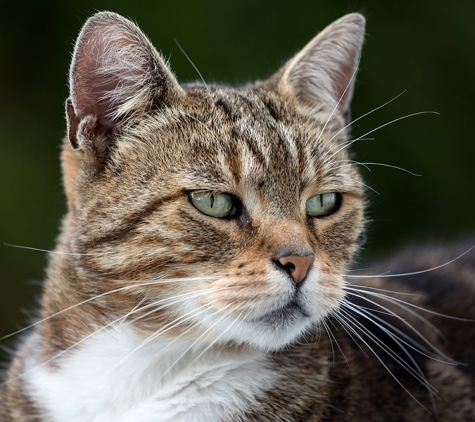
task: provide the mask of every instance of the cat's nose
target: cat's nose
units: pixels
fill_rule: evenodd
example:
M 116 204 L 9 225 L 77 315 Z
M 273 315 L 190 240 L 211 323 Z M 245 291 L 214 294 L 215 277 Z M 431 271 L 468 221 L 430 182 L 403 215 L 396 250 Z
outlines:
M 294 254 L 284 249 L 278 255 L 275 260 L 276 264 L 289 274 L 297 285 L 299 284 L 306 278 L 309 267 L 313 263 L 314 259 L 314 254 L 310 253 L 302 255 L 298 254 Z

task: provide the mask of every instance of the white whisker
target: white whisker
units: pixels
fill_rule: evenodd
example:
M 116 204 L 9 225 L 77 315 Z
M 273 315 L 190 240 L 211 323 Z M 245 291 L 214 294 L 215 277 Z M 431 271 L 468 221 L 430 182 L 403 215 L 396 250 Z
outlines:
M 352 183 L 357 183 L 362 185 L 366 188 L 374 192 L 375 194 L 380 195 L 380 193 L 373 188 L 361 181 L 353 180 Z
M 217 321 L 210 327 L 205 330 L 181 355 L 172 363 L 162 375 L 158 381 L 157 379 L 157 383 L 161 382 L 167 373 L 170 372 L 173 367 L 193 348 L 196 344 L 204 339 L 206 334 L 213 330 L 219 323 L 231 313 L 233 312 L 233 309 L 230 309 Z M 222 309 L 221 308 L 221 312 L 228 307 L 235 303 L 232 302 Z
M 333 109 L 330 115 L 327 119 L 316 141 L 317 145 L 319 141 L 327 126 L 335 112 L 340 104 L 346 93 L 352 84 L 354 78 L 358 70 L 360 61 L 361 59 L 361 55 L 359 55 L 358 58 L 356 65 L 351 77 L 348 82 L 344 90 L 336 104 Z
M 400 170 L 414 176 L 420 177 L 422 175 L 414 173 L 404 168 L 397 166 L 388 164 L 380 163 L 367 162 L 363 163 L 352 160 L 338 160 L 341 161 L 352 161 L 349 163 L 333 167 L 330 168 L 326 170 L 328 172 L 333 171 L 337 169 L 347 167 L 349 166 L 360 165 L 364 167 L 369 171 L 372 171 L 366 166 L 370 165 L 381 166 L 395 169 Z
M 360 339 L 362 343 L 366 345 L 372 353 L 388 372 L 393 379 L 400 385 L 409 396 L 423 408 L 430 413 L 428 409 L 419 402 L 413 395 L 398 379 L 370 345 L 362 337 L 354 328 L 349 325 L 349 321 L 345 321 L 342 317 L 345 316 L 344 310 L 336 317 L 341 323 L 345 325 Z M 427 387 L 428 382 L 411 368 L 388 348 L 369 332 L 356 320 L 350 315 L 346 313 L 346 319 L 350 318 L 353 323 L 359 326 L 365 333 L 369 337 L 390 356 L 396 361 L 417 379 L 423 383 Z
M 395 100 L 401 96 L 407 91 L 405 89 L 404 91 L 394 97 L 385 103 L 377 107 L 357 118 L 352 121 L 345 126 L 341 129 L 326 142 L 330 142 L 343 131 L 347 128 L 363 118 L 382 108 Z
M 134 308 L 122 317 L 120 322 L 119 323 L 114 329 L 116 331 L 119 329 L 129 316 L 141 310 L 140 306 L 150 298 L 146 295 L 141 301 L 134 306 Z
M 4 243 L 3 245 L 9 247 L 29 250 L 43 252 L 51 254 L 67 255 L 74 256 L 88 256 L 105 255 L 110 254 L 113 252 L 91 253 L 75 253 L 71 252 L 55 251 L 38 248 L 30 247 L 19 245 L 12 244 L 8 243 Z
M 323 326 L 324 324 L 325 330 L 326 330 L 329 337 L 333 358 L 333 366 L 335 363 L 335 355 L 332 338 L 339 349 L 347 364 L 348 365 L 350 364 L 349 363 L 347 359 L 336 338 L 328 325 L 323 319 L 322 321 Z
M 405 320 L 390 310 L 391 315 L 402 322 L 422 340 L 435 352 L 446 359 L 445 361 L 438 359 L 431 355 L 427 349 L 409 336 L 393 325 L 370 312 L 360 308 L 360 306 L 348 303 L 345 303 L 343 306 L 363 316 L 370 321 L 376 326 L 385 332 L 393 338 L 397 338 L 401 342 L 420 354 L 432 360 L 451 365 L 456 365 L 460 363 L 454 361 L 449 357 L 445 355 L 440 351 L 415 328 Z M 378 321 L 391 328 L 401 336 L 413 344 L 411 345 L 375 321 Z M 379 305 L 376 302 L 370 301 L 372 304 Z
M 367 294 L 387 301 L 403 309 L 412 315 L 417 318 L 440 336 L 444 338 L 442 332 L 435 327 L 432 323 L 422 316 L 410 308 L 411 306 L 417 309 L 429 311 L 426 309 L 401 300 L 397 300 L 387 295 L 382 294 L 374 292 L 361 290 L 357 289 L 350 289 L 357 292 L 357 296 L 364 300 L 369 301 L 363 294 Z M 348 294 L 354 294 L 353 292 Z
M 360 285 L 354 284 L 352 283 L 350 288 L 350 285 L 345 286 L 345 290 L 364 291 L 366 294 L 366 290 L 359 290 L 362 289 L 366 289 L 395 294 L 399 295 L 416 296 L 420 296 L 420 294 L 414 293 L 399 292 L 395 291 L 377 288 L 370 286 Z M 360 270 L 363 271 L 365 270 Z M 385 274 L 387 273 L 382 273 Z
M 184 314 L 167 324 L 165 326 L 153 333 L 143 341 L 135 348 L 125 356 L 121 359 L 111 368 L 102 375 L 104 376 L 118 367 L 128 358 L 146 345 L 160 336 L 171 330 L 175 328 L 181 324 L 188 321 L 205 312 L 209 309 L 209 304 L 205 304 L 198 307 Z M 169 343 L 166 347 L 170 347 Z M 163 350 L 159 352 L 163 353 Z M 152 311 L 156 312 L 157 310 Z
M 424 385 L 428 390 L 430 394 L 434 394 L 438 391 L 429 383 L 420 367 L 414 359 L 401 343 L 401 339 L 383 327 L 379 326 L 399 347 L 413 364 L 415 369 L 411 368 L 400 356 L 369 331 L 366 327 L 353 316 L 346 312 L 343 313 L 355 324 L 371 339 L 389 355 L 394 360 L 398 363 L 416 379 Z M 356 313 L 376 325 L 377 325 L 370 316 L 363 313 L 359 313 L 357 309 L 352 309 L 352 311 Z
M 228 146 L 229 144 L 229 140 L 227 137 L 226 133 L 224 131 L 224 126 L 222 122 L 221 118 L 217 110 L 211 94 L 211 92 L 202 75 L 198 68 L 184 50 L 177 40 L 175 38 L 175 42 L 180 50 L 189 62 L 193 67 L 199 76 L 204 85 L 206 90 L 207 90 L 208 95 L 215 114 L 219 122 L 224 135 L 228 141 Z
M 370 134 L 380 129 L 398 121 L 411 117 L 424 114 L 435 114 L 439 115 L 439 113 L 432 111 L 421 111 L 423 112 L 418 112 L 409 114 L 390 121 L 373 129 L 369 131 L 363 135 L 355 139 L 349 141 L 343 144 L 338 150 L 328 157 L 328 161 L 332 158 L 337 154 L 344 149 L 348 148 L 351 145 L 369 134 Z
M 390 274 L 368 275 L 354 275 L 346 274 L 345 277 L 350 278 L 383 278 L 400 277 L 416 275 L 427 273 L 444 267 L 451 264 L 464 256 L 474 249 L 475 245 L 453 259 L 447 262 L 434 267 L 428 269 L 411 272 L 394 274 Z M 467 321 L 472 321 L 471 319 Z M 461 319 L 465 321 L 465 319 Z
M 333 366 L 335 363 L 335 351 L 333 345 L 332 336 L 334 339 L 333 333 L 331 333 L 330 327 L 326 324 L 325 320 L 322 320 L 321 322 L 327 334 L 331 348 L 332 352 L 333 362 Z
M 5 382 L 0 384 L 2 386 L 11 382 L 18 378 L 22 377 L 35 370 L 57 359 L 86 341 L 104 330 L 111 327 L 114 328 L 114 324 L 122 320 L 123 320 L 124 316 L 122 316 L 108 323 L 102 327 L 91 333 L 82 338 L 82 339 L 63 350 L 51 358 L 32 368 L 22 373 L 17 376 L 12 378 Z M 188 300 L 190 295 L 197 292 L 191 292 L 187 297 L 181 298 L 180 302 L 182 301 Z M 135 310 L 134 313 L 143 310 L 140 308 Z M 126 325 L 131 323 L 134 321 L 130 321 Z
M 218 276 L 203 276 L 201 277 L 181 278 L 157 280 L 142 282 L 130 285 L 125 286 L 115 289 L 100 294 L 84 300 L 76 304 L 70 306 L 23 328 L 0 338 L 0 342 L 1 341 L 25 331 L 34 327 L 48 320 L 73 309 L 108 295 L 128 290 L 131 290 L 140 287 L 172 282 L 198 281 L 214 279 L 218 278 Z
M 240 318 L 245 310 L 242 310 L 238 316 L 231 322 L 226 329 L 217 336 L 215 340 L 214 340 L 203 350 L 200 353 L 195 359 L 188 364 L 188 366 L 192 366 L 203 354 L 219 341 L 223 338 L 225 333 L 229 331 L 233 326 Z M 241 321 L 240 319 L 238 326 L 237 324 L 236 329 L 243 323 L 250 314 L 252 310 L 252 308 Z
M 401 300 L 402 299 L 388 297 L 384 295 L 378 295 L 377 293 L 373 292 L 364 292 L 364 293 L 382 298 L 388 300 L 392 301 L 394 303 L 396 302 L 405 304 L 406 305 L 425 312 L 442 317 L 455 320 L 467 322 L 471 322 L 475 321 L 473 319 L 469 319 L 461 318 L 449 315 L 436 312 L 426 308 L 421 307 L 412 303 Z
M 205 296 L 215 292 L 220 291 L 236 288 L 235 286 L 230 286 L 232 287 L 228 287 L 209 289 L 204 289 L 185 293 L 170 297 L 171 298 L 164 298 L 146 305 L 140 308 L 140 311 L 147 309 L 153 308 L 152 310 L 134 319 L 127 322 L 126 325 L 129 325 L 134 323 L 141 319 L 145 318 L 150 315 L 155 313 L 159 310 L 170 307 L 185 300 L 201 296 Z M 157 305 L 162 305 L 158 308 Z M 177 300 L 175 299 L 180 298 Z

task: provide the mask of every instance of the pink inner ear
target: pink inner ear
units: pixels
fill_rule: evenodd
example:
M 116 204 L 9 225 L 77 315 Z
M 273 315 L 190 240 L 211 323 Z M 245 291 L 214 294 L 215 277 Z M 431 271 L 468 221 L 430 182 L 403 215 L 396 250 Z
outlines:
M 156 85 L 159 80 L 170 80 L 163 76 L 169 72 L 148 40 L 134 24 L 116 14 L 103 12 L 92 17 L 85 25 L 78 39 L 71 69 L 70 79 L 72 103 L 75 109 L 76 116 L 80 120 L 87 116 L 94 116 L 97 122 L 96 133 L 100 135 L 110 135 L 125 116 L 149 107 L 158 92 Z
M 138 112 L 151 103 L 150 99 L 157 93 L 152 83 L 146 83 L 153 69 L 157 70 L 155 51 L 146 38 L 134 24 L 115 14 L 104 12 L 96 15 L 87 21 L 78 38 L 71 68 L 70 79 L 71 97 L 67 111 L 69 123 L 69 138 L 73 148 L 78 148 L 77 130 L 81 127 L 80 122 L 87 117 L 92 117 L 88 133 L 96 136 L 95 150 L 102 160 L 109 156 L 117 131 L 124 118 L 134 112 Z
M 120 96 L 120 90 L 124 91 L 125 86 L 135 79 L 140 80 L 143 76 L 138 73 L 134 75 L 132 70 L 120 66 L 121 54 L 128 41 L 124 38 L 120 38 L 120 34 L 113 34 L 111 30 L 107 31 L 102 30 L 108 28 L 101 28 L 89 34 L 84 34 L 85 39 L 80 40 L 75 55 L 72 71 L 72 96 L 78 120 L 90 114 L 97 118 L 96 134 L 110 136 L 117 125 L 117 112 L 119 108 L 128 99 Z M 106 39 L 112 35 L 116 36 L 111 39 Z
M 72 146 L 79 149 L 77 131 L 87 131 L 83 135 L 92 135 L 96 153 L 104 157 L 108 156 L 122 126 L 129 118 L 142 115 L 157 104 L 164 105 L 181 95 L 182 91 L 177 81 L 160 56 L 137 26 L 119 15 L 109 12 L 100 12 L 89 19 L 84 26 L 78 38 L 71 68 L 70 77 L 71 100 L 68 106 L 69 136 Z M 88 124 L 82 125 L 82 120 Z

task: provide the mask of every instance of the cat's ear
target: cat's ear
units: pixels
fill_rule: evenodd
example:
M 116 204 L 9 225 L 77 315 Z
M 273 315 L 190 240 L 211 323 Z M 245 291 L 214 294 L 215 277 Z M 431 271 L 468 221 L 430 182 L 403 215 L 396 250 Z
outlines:
M 334 22 L 307 44 L 305 48 L 289 61 L 278 74 L 278 88 L 280 92 L 291 95 L 307 108 L 314 112 L 319 112 L 323 101 L 332 109 L 336 107 L 335 112 L 347 121 L 349 117 L 349 104 L 351 99 L 361 50 L 364 38 L 365 20 L 362 15 L 355 13 L 345 16 Z
M 171 71 L 147 38 L 136 25 L 119 15 L 109 12 L 102 12 L 93 16 L 86 22 L 79 35 L 74 52 L 70 73 L 70 97 L 67 101 L 66 108 L 68 123 L 68 135 L 71 146 L 75 149 L 81 148 L 81 139 L 93 140 L 95 152 L 99 159 L 107 158 L 124 121 L 132 117 L 142 115 L 154 107 L 162 107 L 166 105 L 182 91 Z

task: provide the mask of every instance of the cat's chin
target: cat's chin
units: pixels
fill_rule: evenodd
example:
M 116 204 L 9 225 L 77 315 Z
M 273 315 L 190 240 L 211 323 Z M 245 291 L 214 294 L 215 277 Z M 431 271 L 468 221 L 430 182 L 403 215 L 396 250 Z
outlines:
M 297 302 L 292 301 L 282 308 L 276 309 L 248 321 L 244 324 L 247 329 L 245 333 L 240 333 L 244 342 L 259 348 L 274 351 L 278 350 L 296 341 L 317 322 L 303 306 Z
M 280 327 L 285 328 L 286 326 L 293 325 L 302 317 L 309 318 L 310 316 L 306 310 L 296 301 L 291 301 L 286 305 L 282 308 L 277 309 L 263 315 L 259 317 L 253 319 L 252 322 L 263 324 L 271 328 L 276 327 Z

